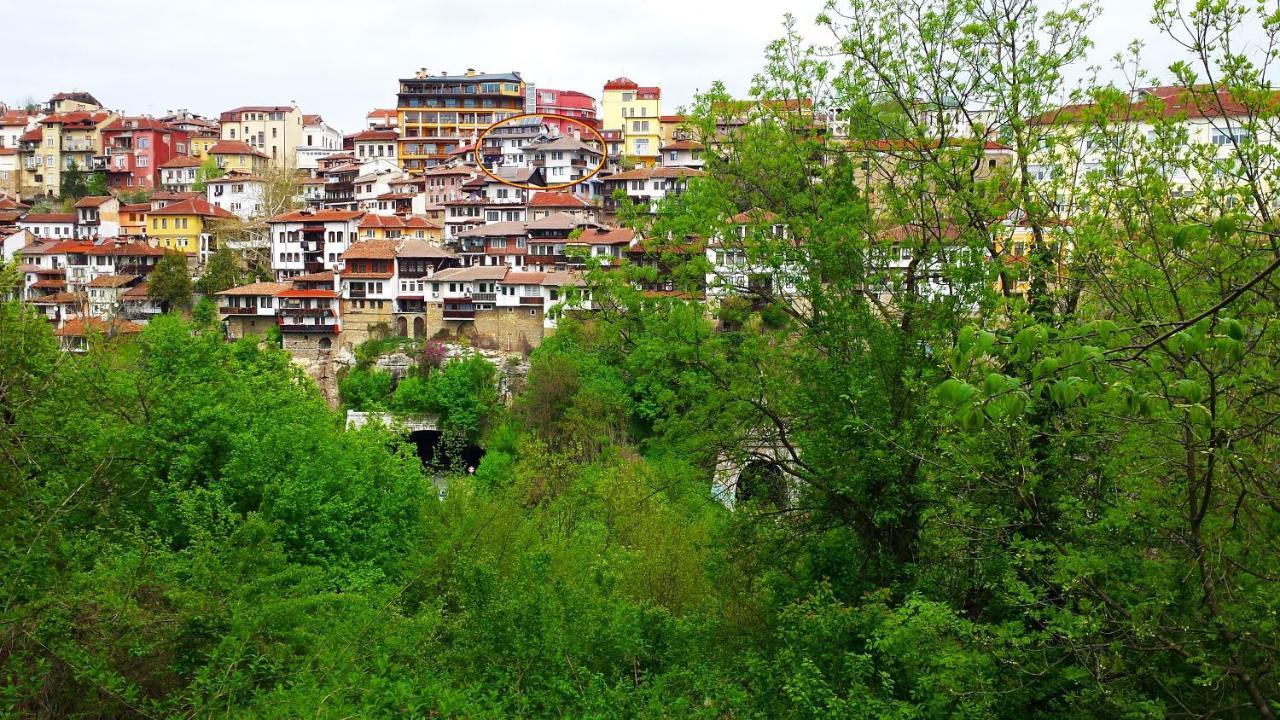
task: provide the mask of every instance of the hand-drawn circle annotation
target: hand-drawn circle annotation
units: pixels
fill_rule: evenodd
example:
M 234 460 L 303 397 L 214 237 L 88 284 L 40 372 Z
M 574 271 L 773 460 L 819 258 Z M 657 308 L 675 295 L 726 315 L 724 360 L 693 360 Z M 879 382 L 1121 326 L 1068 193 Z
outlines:
M 599 131 L 579 118 L 545 113 L 529 113 L 506 118 L 490 125 L 478 136 L 474 152 L 477 164 L 488 176 L 501 183 L 525 190 L 553 190 L 566 188 L 591 179 L 604 168 L 607 151 L 605 140 Z

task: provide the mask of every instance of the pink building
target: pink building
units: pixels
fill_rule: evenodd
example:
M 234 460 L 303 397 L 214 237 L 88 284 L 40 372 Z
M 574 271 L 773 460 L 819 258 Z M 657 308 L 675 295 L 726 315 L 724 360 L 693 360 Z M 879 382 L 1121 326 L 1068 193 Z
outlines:
M 577 91 L 535 88 L 535 112 L 578 118 L 586 125 L 599 130 L 601 122 L 597 116 L 595 98 Z M 546 125 L 554 126 L 561 136 L 569 134 L 569 127 L 562 127 L 566 122 L 553 118 L 546 118 Z

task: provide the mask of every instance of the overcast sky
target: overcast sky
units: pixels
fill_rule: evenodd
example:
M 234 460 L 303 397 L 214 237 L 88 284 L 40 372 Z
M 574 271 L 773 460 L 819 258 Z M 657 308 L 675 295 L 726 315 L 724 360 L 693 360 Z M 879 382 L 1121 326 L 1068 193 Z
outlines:
M 353 2 L 330 0 L 229 0 L 203 4 L 170 4 L 147 0 L 65 0 L 54 17 L 42 3 L 18 2 L 4 11 L 6 27 L 27 29 L 8 33 L 0 99 L 14 104 L 29 98 L 44 100 L 55 91 L 88 90 L 110 108 L 134 114 L 160 114 L 178 107 L 209 116 L 239 105 L 298 103 L 307 113 L 318 113 L 345 133 L 359 128 L 368 109 L 394 106 L 397 80 L 424 66 L 432 72 L 462 72 L 468 67 L 493 72 L 516 70 L 538 86 L 580 90 L 598 98 L 604 80 L 624 74 L 640 83 L 662 86 L 665 111 L 673 111 L 718 78 L 734 93 L 746 93 L 752 75 L 761 67 L 764 45 L 780 35 L 783 13 L 794 13 L 805 32 L 822 39 L 812 20 L 822 8 L 822 0 L 634 0 L 624 3 L 489 0 L 473 3 L 403 0 Z M 1154 37 L 1147 0 L 1103 0 L 1104 13 L 1091 32 L 1097 46 L 1093 60 L 1104 65 L 1135 36 Z M 1174 55 L 1167 43 L 1149 43 L 1149 65 L 1163 68 Z

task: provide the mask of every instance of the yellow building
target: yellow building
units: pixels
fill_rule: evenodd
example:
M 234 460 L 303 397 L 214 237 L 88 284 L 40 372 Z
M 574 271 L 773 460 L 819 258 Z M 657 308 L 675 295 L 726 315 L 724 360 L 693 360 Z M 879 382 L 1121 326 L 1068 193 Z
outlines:
M 30 152 L 23 152 L 24 168 L 31 175 L 29 184 L 43 194 L 59 195 L 62 173 L 73 166 L 83 170 L 92 170 L 98 165 L 105 169 L 106 158 L 103 149 L 102 130 L 118 118 L 117 114 L 106 111 L 78 111 L 55 113 L 42 119 L 38 144 L 33 143 Z
M 248 106 L 236 108 L 222 113 L 219 118 L 221 139 L 225 141 L 241 141 L 261 153 L 275 167 L 295 168 L 297 164 L 297 148 L 303 144 L 303 114 L 296 105 L 286 106 Z
M 434 221 L 422 216 L 413 215 L 405 216 L 393 215 L 389 216 L 366 214 L 361 220 L 358 230 L 360 240 L 384 240 L 417 239 L 439 244 L 443 243 L 443 222 Z
M 526 86 L 518 72 L 488 74 L 469 69 L 462 75 L 439 74 L 434 77 L 421 68 L 413 78 L 401 79 L 398 96 L 399 156 L 401 168 L 419 170 L 441 164 L 461 148 L 473 143 L 486 128 L 497 121 L 523 113 L 526 108 Z
M 602 130 L 621 130 L 623 138 L 623 153 L 641 165 L 652 166 L 656 164 L 663 141 L 663 126 L 661 108 L 661 91 L 659 87 L 644 87 L 625 77 L 619 77 L 605 83 L 602 96 Z
M 197 197 L 171 203 L 147 213 L 147 234 L 153 246 L 168 250 L 173 249 L 192 255 L 198 254 L 201 258 L 207 257 L 214 249 L 211 244 L 209 234 L 213 225 L 222 220 L 235 218 L 233 214 L 228 211 L 210 204 L 202 198 Z
M 191 135 L 189 142 L 189 147 L 190 155 L 202 161 L 208 156 L 213 146 L 219 142 L 221 138 L 216 134 L 209 134 L 207 135 Z
M 207 151 L 207 155 L 213 156 L 219 168 L 226 172 L 239 171 L 249 173 L 257 172 L 265 168 L 269 161 L 268 156 L 243 142 L 230 140 L 221 140 L 210 147 Z

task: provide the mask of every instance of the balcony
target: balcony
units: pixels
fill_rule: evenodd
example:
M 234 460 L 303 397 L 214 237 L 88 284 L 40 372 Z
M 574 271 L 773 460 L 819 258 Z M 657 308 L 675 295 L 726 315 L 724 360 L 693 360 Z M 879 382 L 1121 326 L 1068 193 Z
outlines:
M 93 143 L 83 140 L 66 140 L 63 144 L 63 151 L 68 152 L 88 152 L 93 150 Z
M 542 306 L 544 303 L 544 299 L 540 296 L 521 296 L 519 299 L 519 304 L 523 306 Z
M 325 270 L 324 263 L 319 261 L 308 261 L 303 264 L 304 273 L 309 274 L 322 272 Z
M 325 307 L 310 307 L 306 308 L 296 307 L 282 307 L 279 314 L 294 317 L 325 317 L 332 316 L 332 309 Z
M 482 292 L 480 293 L 473 293 L 471 296 L 473 302 L 478 303 L 495 303 L 497 298 L 497 293 L 491 292 Z
M 254 307 L 223 306 L 219 308 L 219 313 L 226 315 L 249 315 L 256 314 L 258 308 Z
M 367 298 L 367 291 L 363 289 L 358 289 L 352 288 L 348 290 L 347 296 L 350 298 L 358 299 Z
M 283 323 L 278 326 L 282 333 L 300 333 L 323 334 L 337 334 L 337 324 L 309 324 Z
M 443 320 L 464 320 L 469 321 L 475 318 L 475 309 L 467 309 L 451 308 L 446 306 L 443 310 Z

